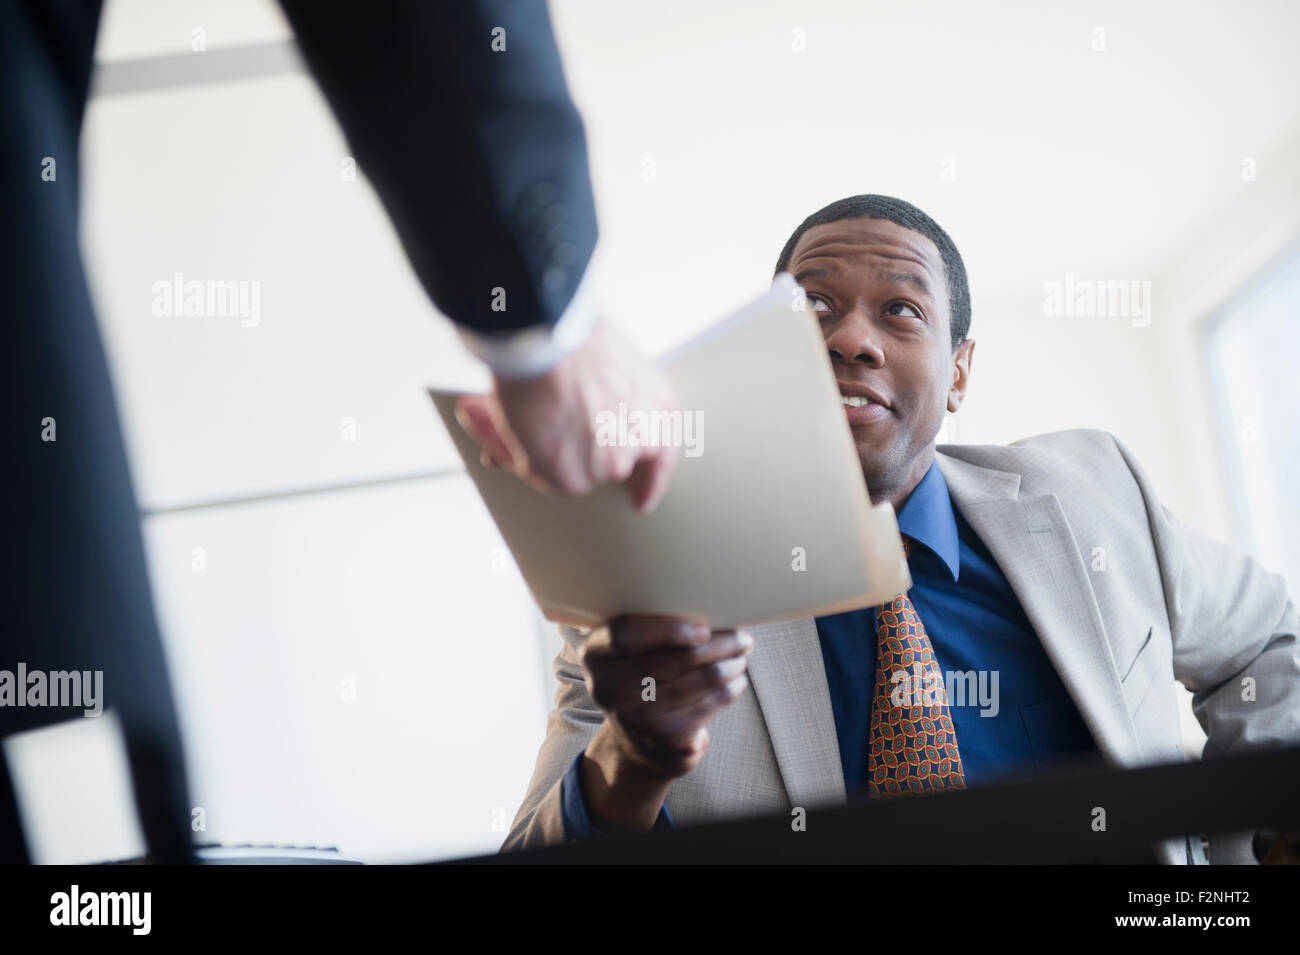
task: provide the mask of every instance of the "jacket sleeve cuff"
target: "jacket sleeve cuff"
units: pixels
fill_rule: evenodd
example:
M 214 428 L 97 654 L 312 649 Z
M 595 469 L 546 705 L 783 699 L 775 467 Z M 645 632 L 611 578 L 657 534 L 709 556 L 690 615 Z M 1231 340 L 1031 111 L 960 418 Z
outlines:
M 534 377 L 548 372 L 565 356 L 583 345 L 591 335 L 598 318 L 594 291 L 593 268 L 590 262 L 576 291 L 557 322 L 552 326 L 534 326 L 503 334 L 488 334 L 472 330 L 465 326 L 456 326 L 466 348 L 487 365 L 497 377 L 521 378 Z

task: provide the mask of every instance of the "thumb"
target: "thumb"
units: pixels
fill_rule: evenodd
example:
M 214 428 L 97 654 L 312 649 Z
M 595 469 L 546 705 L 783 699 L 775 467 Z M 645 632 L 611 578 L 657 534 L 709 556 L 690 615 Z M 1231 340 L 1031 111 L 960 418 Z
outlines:
M 483 451 L 495 465 L 518 472 L 525 462 L 525 456 L 517 446 L 507 426 L 495 413 L 489 395 L 464 395 L 456 401 L 454 412 L 457 420 L 465 431 L 478 443 Z

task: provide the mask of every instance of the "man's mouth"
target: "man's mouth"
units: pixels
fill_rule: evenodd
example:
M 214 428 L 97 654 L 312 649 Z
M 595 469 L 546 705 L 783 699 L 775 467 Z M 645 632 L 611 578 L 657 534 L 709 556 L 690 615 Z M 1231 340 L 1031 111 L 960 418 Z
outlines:
M 889 414 L 890 409 L 883 396 L 871 389 L 864 386 L 838 382 L 842 403 L 845 410 L 847 419 L 851 425 L 868 423 L 880 420 Z

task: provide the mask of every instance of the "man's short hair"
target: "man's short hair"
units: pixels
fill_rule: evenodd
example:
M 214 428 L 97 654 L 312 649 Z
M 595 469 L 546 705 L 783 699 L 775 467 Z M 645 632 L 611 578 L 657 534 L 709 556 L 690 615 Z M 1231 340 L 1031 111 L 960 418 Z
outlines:
M 970 294 L 965 266 L 959 251 L 947 233 L 923 211 L 908 202 L 889 196 L 866 194 L 840 199 L 815 212 L 803 221 L 789 238 L 780 255 L 774 274 L 787 271 L 795 247 L 800 237 L 809 229 L 816 226 L 856 218 L 868 218 L 888 221 L 924 235 L 934 243 L 942 257 L 949 296 L 952 346 L 954 350 L 967 336 L 971 319 Z

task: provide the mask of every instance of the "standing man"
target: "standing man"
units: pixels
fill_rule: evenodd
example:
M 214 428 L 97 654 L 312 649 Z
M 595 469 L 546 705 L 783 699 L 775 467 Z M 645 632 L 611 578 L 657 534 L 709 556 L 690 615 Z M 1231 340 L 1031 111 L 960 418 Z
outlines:
M 457 325 L 468 348 L 492 368 L 495 388 L 488 398 L 463 401 L 458 415 L 492 458 L 508 458 L 531 481 L 561 493 L 583 493 L 605 482 L 626 482 L 637 507 L 652 508 L 664 491 L 675 459 L 666 449 L 600 447 L 595 442 L 594 415 L 621 402 L 649 410 L 671 407 L 671 389 L 651 365 L 600 319 L 587 271 L 597 232 L 582 122 L 568 94 L 543 0 L 395 1 L 342 15 L 307 0 L 281 0 L 303 53 L 394 224 L 413 267 L 435 305 Z M 3 395 L 3 590 L 0 602 L 0 669 L 24 663 L 27 671 L 104 671 L 104 700 L 122 719 L 137 804 L 150 855 L 161 862 L 191 859 L 188 795 L 172 696 L 152 608 L 136 510 L 106 363 L 78 250 L 78 146 L 100 13 L 101 0 L 13 0 L 0 5 L 0 171 L 6 239 L 0 269 L 7 337 Z M 28 859 L 7 771 L 0 757 L 0 863 Z M 80 708 L 18 707 L 0 704 L 0 737 L 81 715 Z

